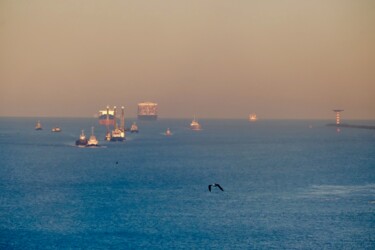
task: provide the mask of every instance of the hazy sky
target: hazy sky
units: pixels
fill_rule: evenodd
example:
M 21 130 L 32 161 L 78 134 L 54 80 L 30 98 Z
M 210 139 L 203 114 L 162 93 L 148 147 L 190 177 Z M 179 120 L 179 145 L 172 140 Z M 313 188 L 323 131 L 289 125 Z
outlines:
M 0 116 L 91 116 L 107 105 L 125 105 L 128 116 L 135 116 L 138 101 L 154 101 L 159 103 L 159 117 L 191 117 L 195 114 L 202 118 L 247 118 L 249 113 L 256 112 L 260 118 L 334 118 L 333 108 L 344 108 L 343 118 L 375 119 L 375 0 L 217 0 L 133 0 L 0 0 Z

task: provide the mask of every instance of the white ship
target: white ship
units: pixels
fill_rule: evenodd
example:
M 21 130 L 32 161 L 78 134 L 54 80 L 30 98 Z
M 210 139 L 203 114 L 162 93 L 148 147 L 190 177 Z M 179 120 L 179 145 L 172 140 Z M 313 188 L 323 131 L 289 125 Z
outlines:
M 86 147 L 99 147 L 98 141 L 95 135 L 94 134 L 94 127 L 92 127 L 91 135 L 87 143 Z
M 190 128 L 193 130 L 201 130 L 201 126 L 195 118 L 195 116 L 192 122 L 191 121 Z
M 250 114 L 249 117 L 249 121 L 257 121 L 257 115 L 255 114 Z
M 61 128 L 57 127 L 54 127 L 54 129 L 53 127 L 51 131 L 54 132 L 61 132 Z

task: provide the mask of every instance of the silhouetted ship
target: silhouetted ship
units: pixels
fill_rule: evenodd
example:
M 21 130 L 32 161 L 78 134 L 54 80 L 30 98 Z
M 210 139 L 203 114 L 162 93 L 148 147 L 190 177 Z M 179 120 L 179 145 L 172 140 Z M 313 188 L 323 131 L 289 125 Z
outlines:
M 78 140 L 77 139 L 75 143 L 76 145 L 77 146 L 85 147 L 88 143 L 88 141 L 84 133 L 84 129 L 83 131 L 82 129 L 81 134 Z
M 158 115 L 157 112 L 157 103 L 148 102 L 138 103 L 138 119 L 143 120 L 156 120 Z
M 195 118 L 195 116 L 192 122 L 191 121 L 190 128 L 193 130 L 201 130 L 201 126 Z
M 39 120 L 36 124 L 35 129 L 36 130 L 42 130 L 42 126 Z

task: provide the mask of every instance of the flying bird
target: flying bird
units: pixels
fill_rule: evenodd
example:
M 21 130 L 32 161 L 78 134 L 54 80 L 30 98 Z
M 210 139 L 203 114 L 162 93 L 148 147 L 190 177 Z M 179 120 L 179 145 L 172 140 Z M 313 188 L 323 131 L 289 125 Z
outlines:
M 208 185 L 208 188 L 211 193 L 211 188 L 214 187 L 218 187 L 221 191 L 225 191 L 224 190 L 219 184 L 216 183 Z

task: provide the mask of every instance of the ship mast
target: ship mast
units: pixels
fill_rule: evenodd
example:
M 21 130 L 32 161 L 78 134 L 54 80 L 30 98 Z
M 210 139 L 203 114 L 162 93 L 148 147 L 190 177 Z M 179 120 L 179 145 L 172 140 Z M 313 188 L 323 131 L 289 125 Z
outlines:
M 116 106 L 114 106 L 114 130 L 117 130 L 117 121 L 116 110 Z
M 122 106 L 121 121 L 121 128 L 119 128 L 123 131 L 125 131 L 125 119 L 124 110 L 124 106 Z
M 109 107 L 107 104 L 106 115 L 106 123 L 107 135 L 109 132 Z

